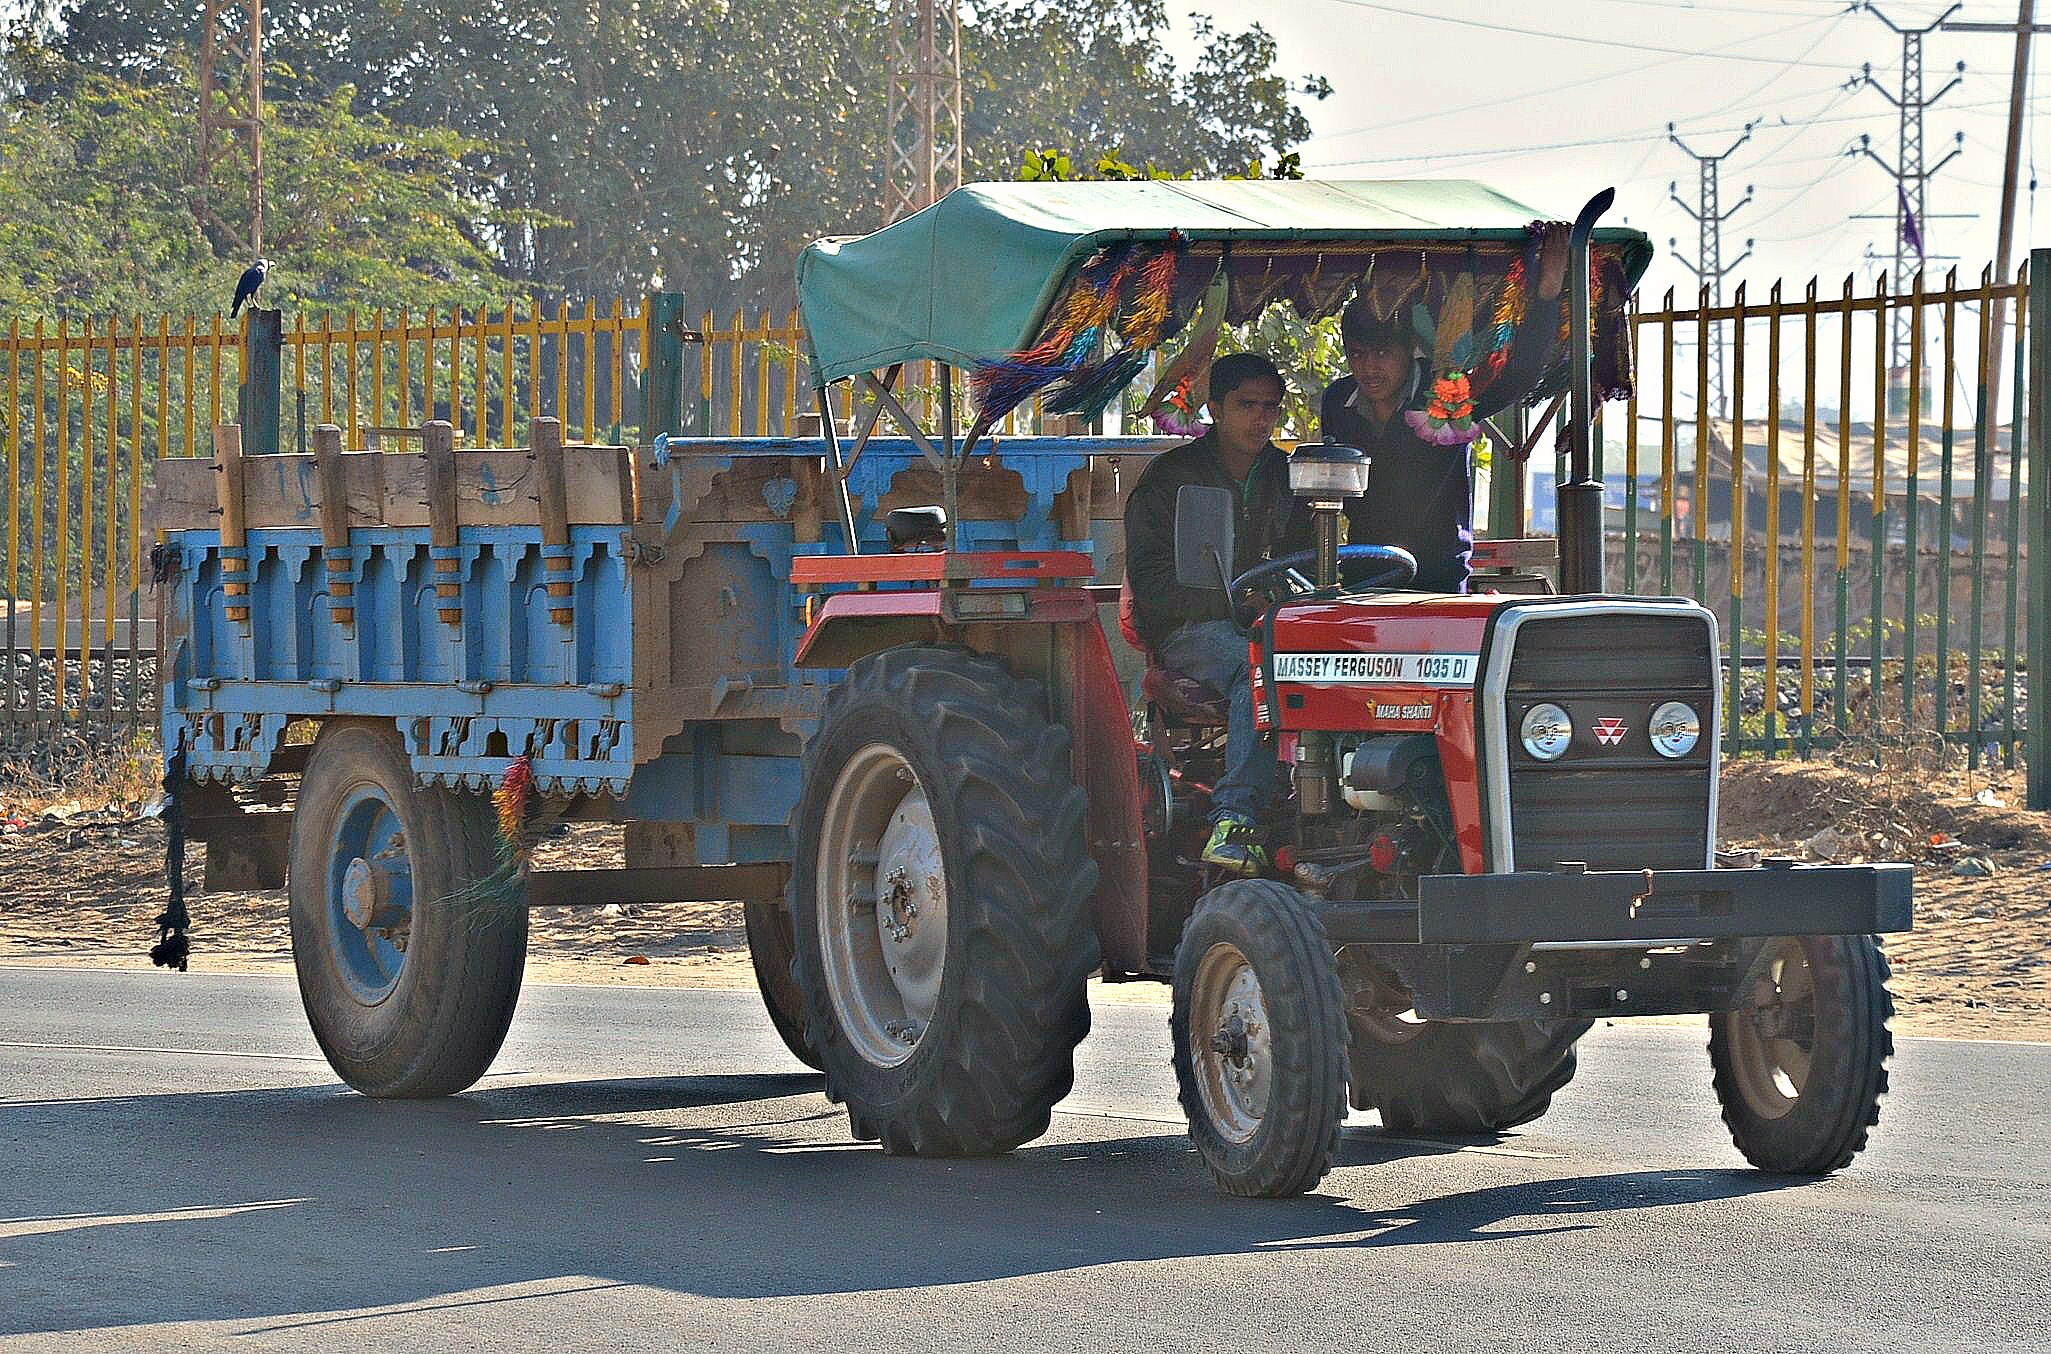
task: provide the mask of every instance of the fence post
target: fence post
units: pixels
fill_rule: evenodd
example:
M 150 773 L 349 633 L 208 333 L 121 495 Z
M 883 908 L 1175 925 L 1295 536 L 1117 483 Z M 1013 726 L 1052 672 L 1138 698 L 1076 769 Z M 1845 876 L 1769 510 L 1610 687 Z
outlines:
M 2029 604 L 2026 625 L 2028 688 L 2026 743 L 2028 807 L 2039 810 L 2051 808 L 2051 695 L 2046 679 L 2051 677 L 2051 249 L 2034 249 L 2030 257 L 2028 298 L 2029 386 L 2027 394 L 2027 487 L 2011 486 L 2011 493 L 2024 493 L 2024 539 L 2027 555 Z
M 684 430 L 684 351 L 685 311 L 683 294 L 666 290 L 649 294 L 644 309 L 644 321 L 648 328 L 649 367 L 643 382 L 641 441 L 650 443 L 658 433 L 678 433 Z
M 251 309 L 244 356 L 243 382 L 239 401 L 245 454 L 274 454 L 279 451 L 282 367 L 282 314 L 281 310 Z

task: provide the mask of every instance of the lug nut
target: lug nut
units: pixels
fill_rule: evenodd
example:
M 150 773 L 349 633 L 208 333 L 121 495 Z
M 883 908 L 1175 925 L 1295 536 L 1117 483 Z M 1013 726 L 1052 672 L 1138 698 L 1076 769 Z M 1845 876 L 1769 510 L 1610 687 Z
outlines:
M 1545 1005 L 1551 1004 L 1553 995 L 1549 992 L 1542 992 L 1539 996 L 1540 1004 Z
M 1524 971 L 1528 974 L 1532 974 L 1536 972 L 1537 968 L 1535 961 L 1527 960 L 1524 966 Z

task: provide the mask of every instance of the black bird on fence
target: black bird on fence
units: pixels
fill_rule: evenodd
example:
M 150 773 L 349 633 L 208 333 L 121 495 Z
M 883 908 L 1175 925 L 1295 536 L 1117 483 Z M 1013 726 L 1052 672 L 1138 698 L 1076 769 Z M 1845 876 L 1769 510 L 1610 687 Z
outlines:
M 267 260 L 259 258 L 242 273 L 236 287 L 229 317 L 235 318 L 244 304 L 255 299 L 267 276 Z

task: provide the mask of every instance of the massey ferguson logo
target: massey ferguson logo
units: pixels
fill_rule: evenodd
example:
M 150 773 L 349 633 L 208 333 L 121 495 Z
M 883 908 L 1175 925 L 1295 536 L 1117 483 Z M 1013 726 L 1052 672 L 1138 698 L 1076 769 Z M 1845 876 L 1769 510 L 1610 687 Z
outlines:
M 1628 727 L 1622 718 L 1612 717 L 1602 717 L 1595 720 L 1592 727 L 1597 741 L 1604 746 L 1617 746 L 1623 741 Z

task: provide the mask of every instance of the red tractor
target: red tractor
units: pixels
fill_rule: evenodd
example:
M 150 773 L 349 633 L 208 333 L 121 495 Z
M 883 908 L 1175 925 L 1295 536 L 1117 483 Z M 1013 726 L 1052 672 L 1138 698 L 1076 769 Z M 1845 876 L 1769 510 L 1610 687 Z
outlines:
M 904 1153 L 1003 1152 L 1044 1132 L 1088 1027 L 1087 978 L 1172 980 L 1173 1059 L 1193 1141 L 1221 1189 L 1277 1197 L 1311 1190 L 1330 1167 L 1349 1104 L 1406 1133 L 1488 1134 L 1536 1119 L 1575 1071 L 1575 1042 L 1595 1018 L 1708 1012 L 1715 1088 L 1739 1149 L 1763 1170 L 1829 1173 L 1860 1151 L 1886 1085 L 1888 970 L 1875 935 L 1910 925 L 1910 870 L 1902 866 L 1720 868 L 1716 842 L 1720 671 L 1716 619 L 1695 601 L 1603 593 L 1600 486 L 1588 475 L 1592 337 L 1628 292 L 1590 253 L 1630 254 L 1635 232 L 1592 233 L 1593 211 L 1570 234 L 1564 323 L 1530 322 L 1508 342 L 1498 406 L 1564 386 L 1571 473 L 1561 490 L 1560 591 L 1406 592 L 1412 565 L 1399 549 L 1338 541 L 1341 505 L 1368 487 L 1369 460 L 1350 448 L 1299 447 L 1291 485 L 1318 518 L 1317 548 L 1225 579 L 1235 513 L 1228 494 L 1191 487 L 1177 501 L 1176 563 L 1183 585 L 1227 587 L 1248 635 L 1259 723 L 1286 769 L 1287 791 L 1266 829 L 1279 848 L 1269 877 L 1223 880 L 1197 862 L 1222 742 L 1222 709 L 1175 674 L 1149 668 L 1134 703 L 1119 680 L 1085 552 L 938 549 L 796 559 L 793 583 L 823 597 L 798 648 L 799 666 L 841 670 L 805 752 L 788 901 L 801 1034 L 859 1135 Z M 998 362 L 1046 330 L 1109 249 L 1211 254 L 1232 289 L 1256 290 L 1281 262 L 1299 310 L 1334 304 L 1311 264 L 1367 278 L 1454 242 L 1481 277 L 1532 258 L 1530 213 L 1471 185 L 1353 185 L 1348 216 L 1325 185 L 1226 185 L 1066 185 L 1048 198 L 995 188 L 806 259 L 799 286 L 821 379 L 848 374 L 935 459 L 949 498 L 990 412 L 957 450 L 948 380 L 937 434 L 920 427 L 891 391 L 898 361 Z M 941 287 L 986 278 L 972 305 L 893 305 L 888 322 L 845 309 L 910 249 Z M 1024 292 L 1018 316 L 998 313 L 1005 288 Z M 1055 250 L 1042 237 L 1065 218 L 1070 238 Z M 907 541 L 944 522 L 907 519 Z

